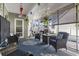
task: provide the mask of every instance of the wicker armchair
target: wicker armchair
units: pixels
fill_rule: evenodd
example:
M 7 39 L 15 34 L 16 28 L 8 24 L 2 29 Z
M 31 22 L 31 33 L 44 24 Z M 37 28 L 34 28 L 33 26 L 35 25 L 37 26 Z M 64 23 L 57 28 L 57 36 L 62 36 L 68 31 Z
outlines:
M 59 32 L 57 36 L 51 37 L 50 38 L 50 42 L 49 40 L 51 46 L 52 45 L 56 50 L 57 53 L 57 49 L 62 48 L 66 48 L 67 50 L 67 46 L 66 45 L 69 34 L 65 32 Z

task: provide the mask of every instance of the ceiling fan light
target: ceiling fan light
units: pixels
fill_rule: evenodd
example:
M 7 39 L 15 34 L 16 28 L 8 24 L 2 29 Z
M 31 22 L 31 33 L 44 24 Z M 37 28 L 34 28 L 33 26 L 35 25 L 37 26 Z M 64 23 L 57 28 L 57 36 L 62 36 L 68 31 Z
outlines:
M 38 6 L 40 6 L 40 3 L 38 3 Z
M 17 16 L 20 17 L 22 17 L 22 15 Z

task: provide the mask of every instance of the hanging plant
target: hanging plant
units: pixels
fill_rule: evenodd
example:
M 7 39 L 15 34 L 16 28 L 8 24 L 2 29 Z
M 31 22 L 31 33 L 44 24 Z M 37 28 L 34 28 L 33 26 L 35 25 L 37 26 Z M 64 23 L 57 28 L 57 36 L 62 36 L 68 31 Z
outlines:
M 42 23 L 43 21 L 44 25 L 46 25 L 47 27 L 48 23 L 48 17 L 44 17 Z
M 28 21 L 28 16 L 26 16 L 25 20 Z

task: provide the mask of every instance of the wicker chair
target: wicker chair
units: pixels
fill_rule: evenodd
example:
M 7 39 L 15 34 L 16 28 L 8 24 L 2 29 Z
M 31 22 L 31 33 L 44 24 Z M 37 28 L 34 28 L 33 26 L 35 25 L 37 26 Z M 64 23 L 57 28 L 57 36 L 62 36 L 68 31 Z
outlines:
M 55 49 L 57 53 L 57 49 L 62 48 L 66 48 L 67 50 L 67 46 L 66 45 L 69 34 L 65 32 L 59 32 L 58 35 L 53 37 L 54 36 L 50 37 L 50 42 L 49 40 L 51 46 L 52 45 Z
M 39 39 L 40 41 L 40 34 L 38 33 L 36 34 L 35 35 L 35 39 Z

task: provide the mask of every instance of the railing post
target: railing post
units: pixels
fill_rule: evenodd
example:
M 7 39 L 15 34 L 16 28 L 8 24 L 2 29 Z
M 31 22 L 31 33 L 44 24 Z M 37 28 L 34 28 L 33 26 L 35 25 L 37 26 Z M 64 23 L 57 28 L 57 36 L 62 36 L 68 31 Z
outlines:
M 78 5 L 76 4 L 75 3 L 76 7 L 76 49 L 78 52 Z

